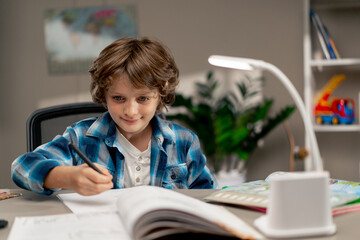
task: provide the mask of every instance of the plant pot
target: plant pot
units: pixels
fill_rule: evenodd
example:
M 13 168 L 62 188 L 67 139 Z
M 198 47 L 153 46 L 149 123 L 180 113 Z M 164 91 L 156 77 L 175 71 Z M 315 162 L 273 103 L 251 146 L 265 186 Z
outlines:
M 218 182 L 218 187 L 221 188 L 225 187 L 230 186 L 238 185 L 243 183 L 246 182 L 246 171 L 244 170 L 240 172 L 239 170 L 235 169 L 229 171 L 221 170 L 215 174 L 215 176 Z

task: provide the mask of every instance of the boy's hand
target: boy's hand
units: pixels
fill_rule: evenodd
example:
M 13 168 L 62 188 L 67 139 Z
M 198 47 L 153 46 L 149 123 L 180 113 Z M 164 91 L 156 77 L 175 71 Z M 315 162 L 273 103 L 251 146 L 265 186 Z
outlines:
M 50 171 L 45 179 L 44 183 L 44 187 L 49 188 L 64 188 L 71 189 L 80 194 L 86 196 L 98 194 L 107 190 L 111 189 L 113 186 L 112 180 L 112 176 L 106 168 L 100 165 L 95 163 L 96 165 L 104 175 L 97 172 L 86 164 L 82 164 L 77 166 L 60 166 L 56 167 Z
M 98 194 L 107 190 L 111 189 L 113 186 L 112 180 L 112 176 L 105 167 L 95 163 L 95 164 L 104 175 L 97 172 L 86 164 L 78 165 L 80 166 L 75 166 L 74 173 L 71 178 L 70 184 L 70 188 L 76 192 L 80 194 L 85 196 Z

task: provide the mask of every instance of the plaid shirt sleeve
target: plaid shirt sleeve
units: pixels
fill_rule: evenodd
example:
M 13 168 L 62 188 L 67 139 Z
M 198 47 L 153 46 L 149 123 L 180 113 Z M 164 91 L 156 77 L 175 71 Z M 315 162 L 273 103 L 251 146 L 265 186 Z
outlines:
M 68 146 L 69 142 L 77 145 L 85 139 L 87 127 L 95 120 L 89 120 L 80 122 L 71 126 L 66 129 L 63 135 L 56 136 L 53 140 L 38 147 L 32 152 L 25 153 L 13 161 L 11 168 L 11 172 L 12 178 L 16 185 L 22 188 L 30 190 L 38 193 L 50 195 L 55 191 L 60 189 L 47 189 L 43 187 L 45 178 L 51 169 L 57 166 L 68 166 L 81 164 L 81 162 L 75 162 Z
M 19 187 L 34 191 L 35 192 L 43 194 L 50 194 L 54 192 L 54 190 L 48 189 L 43 189 L 43 184 L 46 176 L 50 170 L 57 166 L 66 165 L 72 164 L 72 159 L 67 145 L 68 141 L 64 136 L 58 136 L 57 138 L 50 142 L 37 148 L 35 151 L 24 154 L 16 159 L 12 164 L 12 179 Z

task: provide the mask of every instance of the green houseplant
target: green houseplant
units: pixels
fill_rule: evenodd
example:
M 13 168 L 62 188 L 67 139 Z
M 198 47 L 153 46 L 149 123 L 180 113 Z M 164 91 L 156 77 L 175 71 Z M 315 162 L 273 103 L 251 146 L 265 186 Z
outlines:
M 186 125 L 198 135 L 204 152 L 208 160 L 209 165 L 215 173 L 224 168 L 226 161 L 227 157 L 236 155 L 238 160 L 242 160 L 246 163 L 252 153 L 258 145 L 259 141 L 263 138 L 273 129 L 279 124 L 290 116 L 295 109 L 295 106 L 287 106 L 281 110 L 272 117 L 269 116 L 269 111 L 273 103 L 272 99 L 265 99 L 255 105 L 248 107 L 245 106 L 246 100 L 259 93 L 259 90 L 251 87 L 253 83 L 260 81 L 264 82 L 264 77 L 253 79 L 246 77 L 247 82 L 237 83 L 237 90 L 243 101 L 241 101 L 234 92 L 231 92 L 219 97 L 214 97 L 219 85 L 211 70 L 207 75 L 206 83 L 196 82 L 196 89 L 197 96 L 186 97 L 181 94 L 177 94 L 172 108 L 185 108 L 186 112 L 167 114 L 166 118 L 172 120 L 179 121 Z M 229 168 L 228 164 L 225 168 Z

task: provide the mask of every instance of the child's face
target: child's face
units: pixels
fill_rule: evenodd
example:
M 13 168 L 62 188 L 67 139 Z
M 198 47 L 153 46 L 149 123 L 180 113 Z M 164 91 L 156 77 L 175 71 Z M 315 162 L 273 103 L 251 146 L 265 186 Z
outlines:
M 115 78 L 113 84 L 106 93 L 105 97 L 106 99 L 108 110 L 112 118 L 115 122 L 120 132 L 128 139 L 135 136 L 140 136 L 149 124 L 150 121 L 155 114 L 159 101 L 159 95 L 158 90 L 150 90 L 149 88 L 145 87 L 138 89 L 134 88 L 126 75 Z

